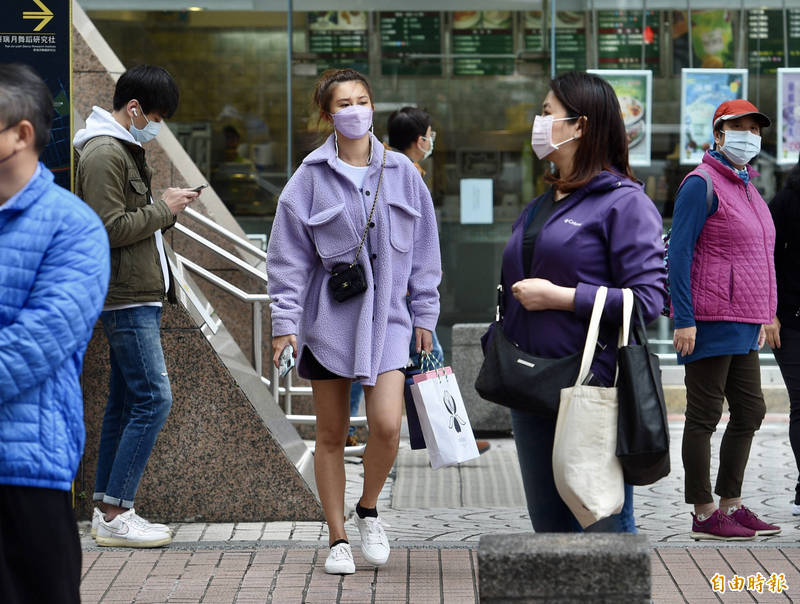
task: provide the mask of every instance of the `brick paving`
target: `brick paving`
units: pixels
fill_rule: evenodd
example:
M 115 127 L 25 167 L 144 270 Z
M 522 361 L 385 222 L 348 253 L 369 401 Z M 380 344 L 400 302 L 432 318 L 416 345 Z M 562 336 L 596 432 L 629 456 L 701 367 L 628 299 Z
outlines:
M 494 485 L 501 485 L 493 498 L 460 497 L 462 501 L 480 501 L 485 507 L 452 507 L 452 494 L 442 489 L 442 500 L 420 493 L 425 506 L 414 507 L 413 498 L 402 510 L 393 506 L 392 489 L 403 473 L 417 473 L 412 482 L 424 486 L 438 474 L 406 455 L 410 463 L 398 463 L 378 502 L 394 549 L 387 565 L 376 570 L 361 557 L 355 526 L 348 523 L 357 569 L 356 574 L 344 577 L 325 575 L 323 567 L 327 551 L 327 528 L 320 522 L 252 522 L 212 524 L 192 523 L 174 524 L 175 538 L 170 548 L 137 551 L 97 548 L 88 535 L 88 523 L 82 524 L 83 562 L 82 596 L 83 602 L 298 602 L 407 603 L 473 603 L 478 601 L 477 546 L 481 534 L 532 530 L 524 504 L 519 501 L 518 470 L 512 465 Z M 797 474 L 788 441 L 788 426 L 783 416 L 770 416 L 754 441 L 743 494 L 746 503 L 766 519 L 783 527 L 782 534 L 739 545 L 691 541 L 689 507 L 683 503 L 680 452 L 681 422 L 672 417 L 672 474 L 652 487 L 636 488 L 637 526 L 652 542 L 652 596 L 655 603 L 754 602 L 800 601 L 800 517 L 791 517 L 790 503 Z M 357 459 L 348 459 L 346 502 L 351 510 L 358 498 L 362 468 Z M 471 478 L 482 472 L 479 458 L 475 467 L 446 477 L 458 490 L 483 484 Z M 514 449 L 511 439 L 492 440 L 495 461 Z M 493 472 L 502 471 L 504 464 L 489 463 Z M 713 440 L 714 451 L 718 450 L 720 430 Z

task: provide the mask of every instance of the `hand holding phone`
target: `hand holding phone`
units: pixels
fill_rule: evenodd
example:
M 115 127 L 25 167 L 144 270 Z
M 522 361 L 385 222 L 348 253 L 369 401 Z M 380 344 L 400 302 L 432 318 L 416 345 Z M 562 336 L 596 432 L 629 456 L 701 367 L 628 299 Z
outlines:
M 279 373 L 280 377 L 285 377 L 295 365 L 293 346 L 287 345 L 283 350 L 279 358 Z

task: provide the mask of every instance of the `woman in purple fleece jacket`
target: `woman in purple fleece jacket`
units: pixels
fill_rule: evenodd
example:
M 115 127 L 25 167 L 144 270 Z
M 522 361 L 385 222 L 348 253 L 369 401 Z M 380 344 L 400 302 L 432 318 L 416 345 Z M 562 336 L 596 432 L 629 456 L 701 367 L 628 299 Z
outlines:
M 299 354 L 298 375 L 311 380 L 316 424 L 315 478 L 329 529 L 331 551 L 324 566 L 327 573 L 352 574 L 355 569 L 343 522 L 345 478 L 343 455 L 349 421 L 349 392 L 353 379 L 364 384 L 369 436 L 364 456 L 364 486 L 354 519 L 361 536 L 361 549 L 367 561 L 380 567 L 389 557 L 389 544 L 376 510 L 378 496 L 395 459 L 399 440 L 408 343 L 414 330 L 417 350 L 430 352 L 439 310 L 440 255 L 437 226 L 431 197 L 415 166 L 402 154 L 387 150 L 371 132 L 373 103 L 369 83 L 359 72 L 349 69 L 324 72 L 313 95 L 322 120 L 333 124 L 334 132 L 325 143 L 306 157 L 281 194 L 268 248 L 267 263 L 271 301 L 274 362 L 277 367 L 279 355 L 288 344 Z M 355 262 L 364 269 L 367 290 L 341 302 L 333 298 L 329 285 L 333 268 Z M 411 316 L 406 305 L 406 291 L 410 294 Z
M 593 75 L 571 72 L 552 79 L 541 116 L 535 116 L 531 142 L 536 155 L 553 163 L 557 171 L 546 176 L 551 188 L 529 204 L 512 227 L 512 234 L 503 254 L 504 330 L 524 350 L 543 357 L 561 358 L 582 350 L 597 288 L 603 284 L 609 288 L 600 335 L 602 351 L 598 351 L 592 364 L 593 384 L 610 385 L 614 378 L 617 331 L 621 322 L 622 288 L 631 288 L 640 302 L 646 322 L 655 319 L 663 305 L 665 294 L 665 273 L 663 261 L 662 225 L 660 215 L 629 168 L 626 135 L 615 93 L 605 81 Z M 579 524 L 559 496 L 554 483 L 551 460 L 556 421 L 512 409 L 512 424 L 531 521 L 536 532 L 572 532 L 581 530 Z M 596 523 L 585 530 L 613 532 L 635 532 L 631 487 L 626 485 L 626 499 L 622 512 Z

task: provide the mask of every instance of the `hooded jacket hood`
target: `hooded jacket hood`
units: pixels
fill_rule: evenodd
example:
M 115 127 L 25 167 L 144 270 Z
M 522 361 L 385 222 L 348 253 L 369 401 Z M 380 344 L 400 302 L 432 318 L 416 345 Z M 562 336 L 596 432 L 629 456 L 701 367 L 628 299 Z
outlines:
M 80 152 L 88 141 L 99 136 L 110 136 L 135 145 L 141 147 L 140 143 L 134 139 L 131 133 L 116 121 L 111 113 L 100 107 L 94 106 L 92 112 L 86 120 L 86 127 L 77 131 L 73 139 L 73 146 Z

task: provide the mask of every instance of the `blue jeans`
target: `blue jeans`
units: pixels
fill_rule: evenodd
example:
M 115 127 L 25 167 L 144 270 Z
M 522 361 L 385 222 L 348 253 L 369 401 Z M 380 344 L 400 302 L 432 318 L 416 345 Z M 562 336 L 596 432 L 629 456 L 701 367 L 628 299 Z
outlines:
M 550 420 L 515 410 L 511 410 L 512 425 L 529 513 L 533 527 L 536 532 L 602 532 L 637 533 L 633 512 L 633 487 L 625 484 L 625 500 L 621 513 L 613 515 L 583 529 L 559 495 L 554 482 L 552 467 L 552 456 L 555 428 L 555 420 Z
M 127 508 L 133 507 L 135 494 L 157 437 L 170 411 L 172 399 L 160 338 L 161 306 L 140 306 L 127 309 L 102 312 L 100 316 L 109 344 L 111 366 L 108 399 L 103 420 L 99 447 L 95 488 L 93 500 Z

